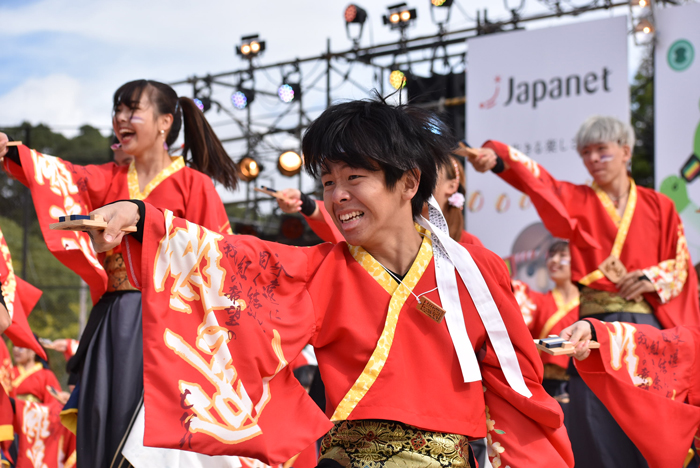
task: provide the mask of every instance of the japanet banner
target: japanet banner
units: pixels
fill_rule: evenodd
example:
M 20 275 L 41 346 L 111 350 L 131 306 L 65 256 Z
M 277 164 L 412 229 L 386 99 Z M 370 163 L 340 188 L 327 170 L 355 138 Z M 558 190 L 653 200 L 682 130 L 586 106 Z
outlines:
M 629 122 L 630 109 L 627 57 L 627 17 L 616 17 L 606 19 L 530 31 L 518 31 L 483 36 L 469 40 L 467 88 L 467 142 L 476 148 L 491 139 L 511 145 L 539 163 L 556 178 L 577 183 L 588 183 L 590 178 L 576 150 L 574 137 L 581 123 L 591 115 L 610 115 Z M 540 290 L 546 287 L 548 282 L 544 258 L 552 238 L 541 223 L 529 199 L 492 173 L 479 174 L 468 165 L 467 173 L 466 228 L 482 241 L 487 248 L 508 259 L 515 278 L 520 279 Z
M 700 49 L 700 4 L 689 4 L 684 6 L 660 9 L 656 14 L 655 91 L 655 184 L 658 190 L 673 200 L 684 224 L 686 237 L 692 261 L 696 265 L 700 260 L 700 182 L 697 177 L 700 173 L 700 63 L 697 54 Z

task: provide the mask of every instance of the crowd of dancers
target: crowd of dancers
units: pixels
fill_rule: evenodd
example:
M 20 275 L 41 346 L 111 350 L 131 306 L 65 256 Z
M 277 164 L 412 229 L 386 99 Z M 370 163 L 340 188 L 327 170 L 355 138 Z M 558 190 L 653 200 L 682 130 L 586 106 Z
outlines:
M 390 105 L 380 99 L 333 104 L 308 127 L 302 142 L 305 168 L 323 186 L 322 202 L 294 189 L 281 190 L 278 200 L 282 212 L 301 213 L 324 243 L 301 249 L 234 234 L 212 180 L 231 190 L 237 183 L 236 168 L 196 104 L 159 81 L 139 80 L 124 84 L 113 95 L 114 163 L 82 167 L 17 144 L 0 132 L 0 157 L 5 171 L 29 188 L 48 249 L 90 285 L 94 306 L 81 339 L 44 343 L 67 355 L 70 392 L 63 392 L 21 316 L 33 306 L 23 282 L 14 276 L 5 245 L 0 273 L 3 290 L 0 325 L 13 342 L 13 358 L 0 342 L 0 445 L 3 463 L 17 467 L 235 467 L 239 466 L 352 467 L 535 466 L 644 467 L 699 466 L 693 440 L 700 421 L 700 385 L 694 363 L 700 351 L 698 285 L 679 216 L 669 198 L 639 185 L 627 174 L 635 142 L 631 126 L 610 117 L 590 117 L 576 135 L 577 150 L 594 183 L 589 187 L 556 180 L 539 164 L 505 143 L 490 141 L 475 149 L 454 141 L 448 128 L 432 112 L 408 105 Z M 465 163 L 488 177 L 498 177 L 529 196 L 547 230 L 556 238 L 547 253 L 547 270 L 555 288 L 544 295 L 511 278 L 504 262 L 464 229 Z M 87 233 L 50 230 L 59 216 L 102 214 L 108 227 Z M 574 343 L 575 359 L 539 353 L 532 340 L 558 335 Z M 172 156 L 169 150 L 183 130 L 182 156 Z

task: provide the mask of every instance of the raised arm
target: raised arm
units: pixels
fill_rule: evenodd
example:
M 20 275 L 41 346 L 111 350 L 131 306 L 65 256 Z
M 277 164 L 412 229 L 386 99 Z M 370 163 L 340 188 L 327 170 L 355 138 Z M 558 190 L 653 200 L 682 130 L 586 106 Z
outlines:
M 468 151 L 463 147 L 456 152 L 465 156 L 477 171 L 484 172 L 491 170 L 513 187 L 529 196 L 545 226 L 554 236 L 567 239 L 582 248 L 599 248 L 599 244 L 581 225 L 570 212 L 570 207 L 581 203 L 585 188 L 570 183 L 557 180 L 536 162 L 512 147 L 496 141 L 487 141 L 481 149 Z
M 282 211 L 289 214 L 300 212 L 305 218 L 310 227 L 319 238 L 326 242 L 335 244 L 346 241 L 337 228 L 322 202 L 318 200 L 313 200 L 309 195 L 301 193 L 298 189 L 286 189 L 281 192 L 285 199 L 278 199 L 278 203 Z
M 288 366 L 310 340 L 320 323 L 306 286 L 317 264 L 331 247 L 303 249 L 266 242 L 247 236 L 224 236 L 143 203 L 119 202 L 96 211 L 109 222 L 106 231 L 93 233 L 96 249 L 111 249 L 123 236 L 121 227 L 137 224 L 138 232 L 123 242 L 129 280 L 143 291 L 144 370 L 146 421 L 145 445 L 192 450 L 212 455 L 237 455 L 258 458 L 271 464 L 284 462 L 312 443 L 330 427 L 330 423 L 296 380 Z M 184 448 L 180 440 L 188 440 Z

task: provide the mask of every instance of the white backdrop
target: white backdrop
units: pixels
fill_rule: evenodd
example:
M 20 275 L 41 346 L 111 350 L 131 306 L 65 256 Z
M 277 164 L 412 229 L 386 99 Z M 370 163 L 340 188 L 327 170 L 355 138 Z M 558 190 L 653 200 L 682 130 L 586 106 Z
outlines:
M 690 162 L 689 166 L 684 171 L 684 165 L 694 153 L 700 158 L 700 45 L 700 4 L 690 4 L 682 7 L 666 8 L 657 12 L 656 17 L 657 40 L 655 62 L 655 182 L 658 190 L 667 195 L 674 201 L 684 223 L 692 260 L 697 263 L 700 259 L 700 215 L 698 211 L 700 203 L 700 180 L 691 176 L 700 172 L 700 160 Z M 684 172 L 690 181 L 683 179 Z
M 495 139 L 514 146 L 538 162 L 557 178 L 583 184 L 590 178 L 576 151 L 573 139 L 581 123 L 592 114 L 611 115 L 629 122 L 630 104 L 629 99 L 626 16 L 530 31 L 520 31 L 476 38 L 469 40 L 467 88 L 467 142 L 473 146 L 479 146 L 488 139 Z M 543 230 L 532 227 L 524 234 L 526 228 L 540 220 L 527 198 L 492 174 L 478 174 L 469 166 L 467 172 L 467 203 L 466 218 L 467 230 L 479 237 L 485 246 L 503 257 L 518 254 L 521 261 L 538 253 L 532 250 L 542 242 Z

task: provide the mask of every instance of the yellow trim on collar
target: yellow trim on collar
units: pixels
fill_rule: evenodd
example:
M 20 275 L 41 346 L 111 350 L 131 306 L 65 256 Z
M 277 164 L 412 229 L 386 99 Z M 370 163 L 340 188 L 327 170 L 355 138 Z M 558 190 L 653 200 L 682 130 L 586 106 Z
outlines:
M 10 441 L 14 439 L 13 425 L 9 424 L 5 425 L 0 425 L 0 441 Z
M 630 191 L 627 204 L 621 220 L 610 199 L 607 194 L 594 183 L 592 186 L 598 197 L 618 229 L 611 253 L 611 255 L 619 259 L 622 250 L 624 245 L 635 210 L 637 202 L 637 190 L 634 180 L 630 178 Z M 597 269 L 578 281 L 581 285 L 587 286 L 604 277 L 603 273 Z M 610 208 L 611 206 L 615 216 L 611 213 Z
M 171 157 L 172 163 L 155 176 L 146 186 L 143 192 L 140 191 L 138 176 L 135 166 L 135 162 L 133 160 L 130 164 L 127 175 L 127 180 L 130 198 L 133 199 L 142 200 L 148 197 L 153 190 L 163 181 L 180 170 L 185 167 L 184 157 L 180 156 L 178 157 Z
M 539 338 L 546 338 L 554 326 L 576 307 L 580 305 L 580 299 L 579 294 L 567 303 L 564 303 L 562 295 L 559 290 L 555 289 L 551 292 L 558 310 L 551 316 L 548 319 L 545 323 L 540 333 Z
M 382 266 L 368 253 L 362 248 L 349 246 L 355 258 L 363 267 L 386 291 L 392 295 L 389 305 L 385 324 L 375 349 L 361 374 L 342 400 L 331 417 L 331 421 L 346 420 L 357 405 L 367 393 L 378 377 L 386 362 L 392 345 L 400 312 L 412 291 L 423 275 L 433 256 L 432 244 L 428 236 L 424 236 L 418 254 L 406 276 L 402 281 L 401 285 L 395 282 Z
M 42 369 L 43 369 L 43 365 L 40 363 L 36 363 L 28 369 L 25 369 L 21 367 L 17 366 L 18 371 L 20 375 L 12 381 L 12 385 L 14 389 L 17 389 L 22 382 L 27 378 Z

